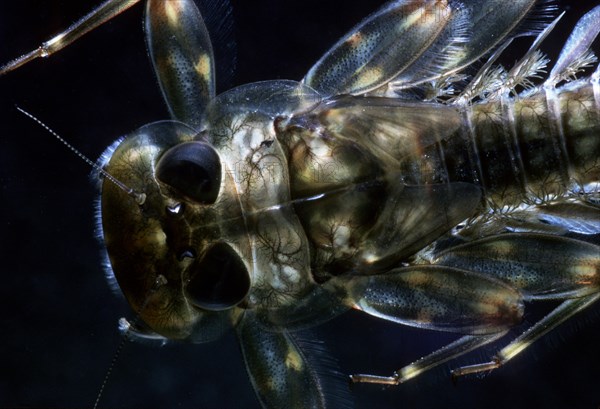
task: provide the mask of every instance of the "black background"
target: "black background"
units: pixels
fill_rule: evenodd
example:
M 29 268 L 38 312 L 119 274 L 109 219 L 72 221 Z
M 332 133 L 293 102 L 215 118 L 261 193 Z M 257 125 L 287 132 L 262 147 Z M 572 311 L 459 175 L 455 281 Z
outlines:
M 113 294 L 103 278 L 98 245 L 94 237 L 94 210 L 95 190 L 88 180 L 89 168 L 38 126 L 15 111 L 15 103 L 38 116 L 88 156 L 95 159 L 114 139 L 144 124 L 167 117 L 146 53 L 142 29 L 142 9 L 139 5 L 49 60 L 33 63 L 0 79 L 0 328 L 0 407 L 92 407 L 107 371 L 111 369 L 99 406 L 133 408 L 211 408 L 258 407 L 233 335 L 213 343 L 201 345 L 174 344 L 161 347 L 126 343 L 115 363 L 111 364 L 121 341 L 117 328 L 118 317 L 131 315 L 123 299 Z M 459 408 L 600 407 L 600 306 L 596 306 L 543 339 L 504 368 L 482 378 L 462 379 L 454 386 L 447 375 L 447 366 L 394 389 L 363 385 L 352 389 L 351 396 L 357 407 Z M 321 54 L 347 30 L 383 1 L 302 0 L 233 0 L 239 54 L 235 84 L 277 78 L 300 79 Z M 445 335 L 393 325 L 351 312 L 312 331 L 339 361 L 342 373 L 364 372 L 387 373 L 431 351 L 453 338 Z M 94 0 L 71 1 L 22 1 L 0 2 L 0 62 L 5 62 L 34 47 L 67 26 L 98 3 Z M 578 17 L 595 2 L 560 2 L 570 11 L 543 48 L 555 56 Z M 458 361 L 462 364 L 482 361 L 494 351 L 489 347 Z M 531 308 L 525 318 L 531 323 L 542 311 Z M 521 55 L 512 53 L 507 60 L 512 61 Z

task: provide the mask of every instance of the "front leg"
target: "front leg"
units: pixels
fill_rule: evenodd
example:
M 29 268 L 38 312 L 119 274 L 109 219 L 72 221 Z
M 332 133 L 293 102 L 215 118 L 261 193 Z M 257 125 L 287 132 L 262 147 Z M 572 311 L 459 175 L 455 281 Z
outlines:
M 147 43 L 154 70 L 159 82 L 162 93 L 172 118 L 180 121 L 196 129 L 200 126 L 201 118 L 208 103 L 215 95 L 215 71 L 213 51 L 209 35 L 202 16 L 193 0 L 166 1 L 162 0 L 148 0 L 146 4 L 145 29 Z
M 264 408 L 318 408 L 335 407 L 335 402 L 327 402 L 334 394 L 329 395 L 325 392 L 332 390 L 323 387 L 324 378 L 311 364 L 290 333 L 286 331 L 267 331 L 260 323 L 253 312 L 247 311 L 236 329 L 250 379 L 261 404 Z
M 38 58 L 45 58 L 65 48 L 87 33 L 126 10 L 141 0 L 107 0 L 102 4 L 73 24 L 69 28 L 43 43 L 37 48 L 6 64 L 0 68 L 0 76 L 15 70 L 27 63 Z

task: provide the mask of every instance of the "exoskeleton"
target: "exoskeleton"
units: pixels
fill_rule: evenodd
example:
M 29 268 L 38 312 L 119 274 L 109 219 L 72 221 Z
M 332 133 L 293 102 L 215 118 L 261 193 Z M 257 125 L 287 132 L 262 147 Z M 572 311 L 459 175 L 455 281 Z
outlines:
M 549 14 L 549 5 L 531 0 L 511 1 L 433 0 L 389 2 L 351 30 L 315 64 L 301 81 L 282 80 L 251 83 L 216 96 L 214 59 L 209 34 L 193 1 L 147 1 L 145 29 L 151 60 L 173 120 L 149 124 L 115 142 L 99 160 L 101 234 L 115 279 L 141 322 L 121 322 L 131 336 L 141 338 L 161 337 L 200 343 L 216 340 L 234 328 L 255 390 L 263 407 L 324 407 L 328 404 L 321 380 L 292 333 L 319 324 L 352 309 L 404 325 L 459 334 L 459 339 L 388 376 L 351 375 L 353 382 L 400 384 L 431 368 L 501 338 L 522 321 L 528 303 L 549 299 L 562 301 L 552 311 L 484 363 L 454 369 L 454 377 L 497 368 L 564 321 L 597 301 L 600 296 L 600 74 L 590 47 L 600 29 L 600 6 L 592 9 L 579 22 L 553 66 L 539 50 L 560 17 L 535 25 L 523 23 L 528 16 Z M 68 31 L 3 70 L 8 71 L 33 58 L 54 52 L 88 29 L 132 2 L 109 1 Z M 531 49 L 507 69 L 496 62 L 515 37 L 531 35 Z

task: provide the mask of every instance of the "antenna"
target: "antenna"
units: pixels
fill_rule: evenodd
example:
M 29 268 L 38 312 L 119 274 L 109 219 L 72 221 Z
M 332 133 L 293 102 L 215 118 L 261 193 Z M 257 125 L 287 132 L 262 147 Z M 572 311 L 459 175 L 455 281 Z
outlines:
M 81 159 L 105 177 L 111 182 L 126 193 L 135 200 L 138 205 L 142 205 L 145 201 L 146 197 L 145 193 L 141 192 L 137 192 L 123 183 L 107 172 L 87 157 L 44 123 L 32 114 L 17 106 L 15 106 L 17 110 L 37 123 L 61 142 Z

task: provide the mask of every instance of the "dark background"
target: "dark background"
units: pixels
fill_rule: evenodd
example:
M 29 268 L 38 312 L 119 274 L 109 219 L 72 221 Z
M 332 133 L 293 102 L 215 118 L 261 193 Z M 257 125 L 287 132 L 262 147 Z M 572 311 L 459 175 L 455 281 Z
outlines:
M 99 406 L 107 408 L 200 408 L 258 407 L 233 335 L 206 345 L 173 344 L 162 348 L 126 342 L 117 360 L 112 362 L 122 338 L 116 329 L 119 316 L 132 317 L 124 301 L 111 292 L 103 277 L 99 248 L 94 236 L 94 210 L 95 190 L 88 180 L 89 167 L 14 108 L 16 103 L 36 115 L 94 160 L 114 139 L 144 124 L 167 117 L 146 54 L 142 30 L 142 9 L 139 5 L 49 60 L 36 62 L 0 79 L 0 324 L 0 407 L 92 407 L 107 373 L 111 370 Z M 351 396 L 357 407 L 461 408 L 600 407 L 600 306 L 596 306 L 543 339 L 504 368 L 482 378 L 461 379 L 455 386 L 447 376 L 448 365 L 397 388 L 355 386 Z M 277 78 L 300 79 L 321 54 L 348 29 L 383 2 L 327 0 L 233 0 L 239 54 L 235 84 Z M 367 372 L 387 374 L 453 339 L 445 335 L 393 325 L 351 312 L 304 335 L 325 340 L 326 349 L 338 360 L 342 373 Z M 43 2 L 22 0 L 0 3 L 0 62 L 5 62 L 33 48 L 93 8 L 95 0 L 73 2 L 50 0 Z M 596 2 L 562 1 L 570 11 L 543 48 L 555 56 L 579 16 Z M 495 348 L 488 348 L 458 360 L 458 365 L 487 359 Z M 544 310 L 530 308 L 525 319 L 533 323 Z M 519 58 L 519 53 L 508 55 L 509 62 Z

